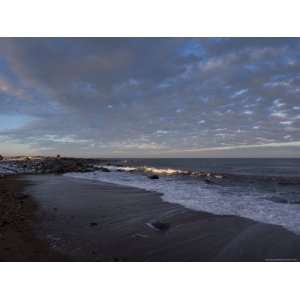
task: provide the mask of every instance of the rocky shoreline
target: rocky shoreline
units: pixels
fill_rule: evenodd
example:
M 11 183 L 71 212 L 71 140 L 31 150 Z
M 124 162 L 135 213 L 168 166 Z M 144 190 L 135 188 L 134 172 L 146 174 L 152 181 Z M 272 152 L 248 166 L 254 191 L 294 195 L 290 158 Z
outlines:
M 188 171 L 168 169 L 158 169 L 146 166 L 128 166 L 126 160 L 125 162 L 119 159 L 104 159 L 82 158 L 60 157 L 59 155 L 56 157 L 20 157 L 8 158 L 4 159 L 0 154 L 0 178 L 8 175 L 27 174 L 62 174 L 70 172 L 86 172 L 101 171 L 105 172 L 116 171 L 124 171 L 124 168 L 131 169 L 126 172 L 141 172 L 149 175 L 149 179 L 158 179 L 160 175 L 175 176 L 189 176 L 203 180 L 208 184 L 230 184 L 233 182 L 240 184 L 250 184 L 256 182 L 263 184 L 294 185 L 300 185 L 300 177 L 294 176 L 269 176 L 247 175 L 238 175 L 234 174 L 218 173 L 199 171 Z
M 61 174 L 69 172 L 88 172 L 95 171 L 101 168 L 96 166 L 97 164 L 110 163 L 112 162 L 112 160 L 92 159 L 77 158 L 73 158 L 63 157 L 58 156 L 56 157 L 23 157 L 11 158 L 3 159 L 0 163 L 0 176 L 12 175 L 21 174 Z
M 42 240 L 37 237 L 34 231 L 34 226 L 40 222 L 37 216 L 38 205 L 29 195 L 23 193 L 24 188 L 29 184 L 19 176 L 25 174 L 62 174 L 68 172 L 90 172 L 99 168 L 93 166 L 101 160 L 53 157 L 27 157 L 5 158 L 1 157 L 0 166 L 0 261 L 66 261 L 69 259 L 63 256 L 52 249 L 46 240 Z

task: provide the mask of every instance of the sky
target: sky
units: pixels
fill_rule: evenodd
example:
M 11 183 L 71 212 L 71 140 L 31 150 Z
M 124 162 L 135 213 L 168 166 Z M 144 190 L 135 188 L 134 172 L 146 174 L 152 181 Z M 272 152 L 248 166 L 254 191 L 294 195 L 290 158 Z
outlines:
M 0 155 L 57 155 L 91 157 L 300 157 L 300 38 L 0 38 Z

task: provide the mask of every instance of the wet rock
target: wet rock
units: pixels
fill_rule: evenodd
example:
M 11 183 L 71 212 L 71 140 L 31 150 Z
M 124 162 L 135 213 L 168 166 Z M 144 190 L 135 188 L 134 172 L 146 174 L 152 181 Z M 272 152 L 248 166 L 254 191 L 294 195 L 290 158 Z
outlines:
M 164 223 L 159 221 L 155 221 L 153 222 L 147 223 L 148 226 L 153 229 L 157 231 L 166 231 L 170 228 L 170 224 L 168 223 Z
M 15 198 L 16 196 L 16 199 L 21 200 L 25 200 L 23 199 L 29 198 L 29 195 L 28 195 L 24 193 L 18 193 L 20 194 L 16 194 Z
M 2 227 L 6 226 L 10 224 L 7 220 L 3 220 L 5 221 L 2 221 L 1 226 Z
M 89 224 L 91 228 L 92 227 L 98 226 L 98 223 L 96 222 L 92 222 Z
M 53 172 L 57 174 L 62 174 L 67 172 L 66 169 L 65 169 L 62 167 L 58 166 L 53 168 Z
M 298 202 L 297 199 L 293 200 L 286 199 L 280 196 L 273 196 L 267 199 L 273 202 L 285 204 L 300 204 L 299 200 Z
M 159 176 L 155 174 L 153 175 L 151 175 L 147 178 L 152 179 L 159 179 Z
M 0 155 L 0 161 L 4 159 L 2 155 Z
M 188 176 L 190 175 L 193 175 L 193 172 L 189 171 L 183 171 L 179 174 Z
M 108 168 L 102 167 L 98 169 L 101 171 L 104 172 L 110 172 L 110 170 Z
M 204 183 L 210 184 L 214 184 L 214 182 L 208 179 L 203 180 L 206 182 Z

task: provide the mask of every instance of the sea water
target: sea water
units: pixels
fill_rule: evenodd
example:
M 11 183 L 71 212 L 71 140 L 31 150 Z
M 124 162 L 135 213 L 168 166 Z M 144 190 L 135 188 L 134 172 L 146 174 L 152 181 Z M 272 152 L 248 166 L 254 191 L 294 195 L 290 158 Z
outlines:
M 118 165 L 103 165 L 111 171 L 109 172 L 98 171 L 85 173 L 70 173 L 65 175 L 74 177 L 145 189 L 146 190 L 160 193 L 163 200 L 172 203 L 176 203 L 193 210 L 204 211 L 221 215 L 234 215 L 248 218 L 265 223 L 280 225 L 300 235 L 300 159 L 129 159 L 119 161 Z M 150 179 L 148 174 L 155 173 L 159 175 L 159 179 Z M 205 171 L 208 176 L 194 176 Z M 235 174 L 235 177 L 226 178 L 230 174 Z M 280 182 L 285 178 L 284 185 Z

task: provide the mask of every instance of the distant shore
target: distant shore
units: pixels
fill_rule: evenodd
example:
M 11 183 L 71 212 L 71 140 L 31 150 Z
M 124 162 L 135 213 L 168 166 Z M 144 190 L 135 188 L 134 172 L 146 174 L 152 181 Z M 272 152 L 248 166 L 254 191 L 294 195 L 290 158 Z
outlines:
M 247 219 L 234 216 L 218 216 L 208 213 L 192 211 L 179 205 L 163 202 L 158 194 L 138 189 L 65 177 L 57 175 L 34 175 L 22 177 L 31 184 L 26 186 L 25 192 L 31 196 L 39 208 L 37 214 L 41 222 L 35 229 L 39 228 L 37 233 L 40 238 L 47 239 L 47 243 L 50 247 L 50 253 L 54 250 L 70 260 L 79 261 L 278 261 L 294 261 L 300 259 L 300 236 L 292 233 L 279 226 L 263 224 Z M 157 222 L 167 226 L 161 229 L 153 227 Z

